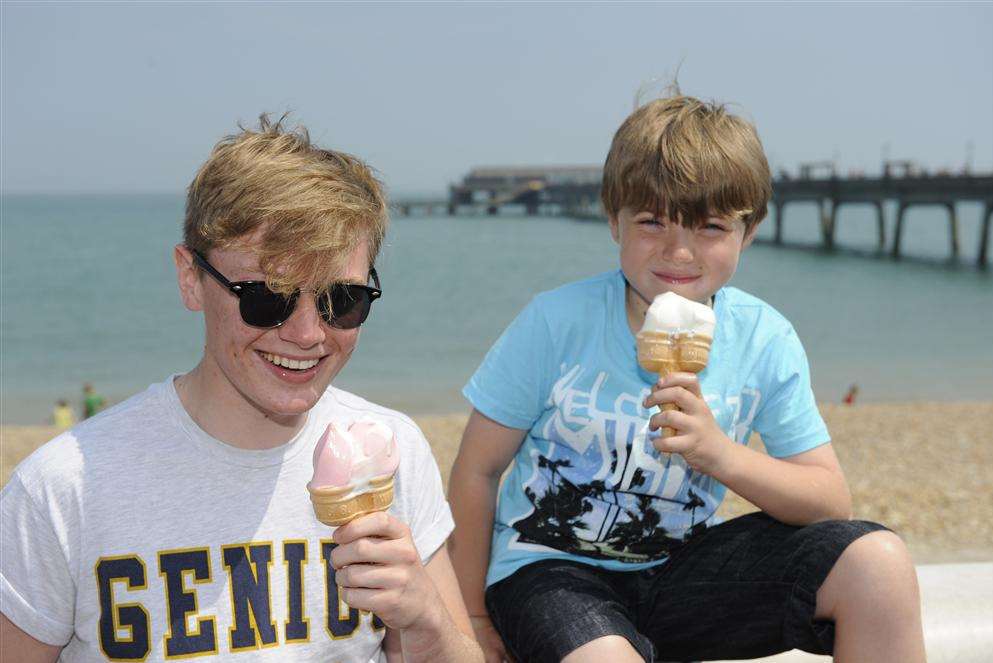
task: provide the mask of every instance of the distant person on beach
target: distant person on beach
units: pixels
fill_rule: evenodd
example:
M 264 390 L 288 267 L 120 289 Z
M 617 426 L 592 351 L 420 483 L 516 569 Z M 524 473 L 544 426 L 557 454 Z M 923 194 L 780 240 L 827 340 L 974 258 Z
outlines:
M 60 430 L 65 430 L 71 427 L 75 422 L 75 417 L 73 412 L 67 401 L 63 399 L 58 401 L 53 409 L 52 416 L 52 425 Z
M 83 387 L 83 418 L 88 419 L 92 417 L 104 408 L 106 402 L 104 398 L 96 392 L 92 384 L 86 383 Z
M 179 291 L 186 308 L 204 313 L 205 349 L 199 364 L 88 420 L 44 445 L 18 467 L 0 496 L 2 523 L 0 658 L 5 661 L 186 660 L 204 656 L 216 661 L 482 662 L 444 543 L 454 526 L 437 466 L 423 434 L 409 418 L 329 385 L 350 358 L 380 287 L 374 264 L 387 227 L 387 207 L 381 187 L 367 166 L 353 156 L 313 145 L 304 129 L 291 131 L 263 116 L 258 130 L 244 130 L 219 142 L 189 187 L 182 244 L 174 248 Z M 400 451 L 392 507 L 331 529 L 317 521 L 307 488 L 318 439 L 332 421 L 344 428 L 359 419 L 391 430 Z
M 463 391 L 473 408 L 450 479 L 450 499 L 457 525 L 449 546 L 469 612 L 488 661 L 577 662 L 740 659 L 762 657 L 794 648 L 835 655 L 837 660 L 912 663 L 925 661 L 916 572 L 903 541 L 880 524 L 852 520 L 851 496 L 812 393 L 805 352 L 790 322 L 764 301 L 727 285 L 766 212 L 771 190 L 768 164 L 754 126 L 719 105 L 677 95 L 640 106 L 617 130 L 604 166 L 602 198 L 621 268 L 537 295 L 501 335 Z M 713 308 L 717 323 L 708 364 L 700 375 L 679 371 L 662 380 L 638 367 L 635 338 L 655 297 L 670 292 Z M 727 487 L 762 510 L 721 523 L 716 514 Z M 768 455 L 746 447 L 752 431 L 760 432 Z M 670 402 L 680 409 L 661 412 L 656 408 Z M 676 429 L 672 437 L 659 434 L 663 426 Z
M 843 403 L 847 405 L 853 405 L 859 392 L 859 388 L 857 384 L 852 384 L 849 388 L 846 394 L 843 399 Z

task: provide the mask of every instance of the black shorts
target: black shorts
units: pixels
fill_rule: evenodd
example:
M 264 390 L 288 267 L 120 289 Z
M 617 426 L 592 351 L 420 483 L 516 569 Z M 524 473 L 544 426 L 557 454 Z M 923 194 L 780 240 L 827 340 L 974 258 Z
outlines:
M 832 621 L 814 620 L 817 591 L 846 547 L 859 537 L 886 527 L 866 521 L 826 521 L 803 527 L 786 525 L 762 513 L 752 513 L 704 530 L 675 550 L 664 564 L 640 571 L 609 571 L 587 564 L 561 560 L 542 561 L 528 565 L 486 589 L 486 602 L 489 613 L 508 650 L 520 663 L 556 662 L 583 644 L 607 635 L 624 636 L 647 661 L 672 661 L 757 658 L 796 648 L 818 654 L 832 653 L 835 629 Z

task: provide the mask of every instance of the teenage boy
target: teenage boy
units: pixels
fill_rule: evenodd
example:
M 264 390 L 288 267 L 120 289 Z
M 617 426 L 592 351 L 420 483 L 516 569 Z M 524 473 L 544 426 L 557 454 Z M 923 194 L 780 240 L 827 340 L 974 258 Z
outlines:
M 805 354 L 790 323 L 765 302 L 727 285 L 766 211 L 771 189 L 767 162 L 754 127 L 717 105 L 678 95 L 638 108 L 617 130 L 604 169 L 603 201 L 613 238 L 620 247 L 620 269 L 543 293 L 528 305 L 495 344 L 463 391 L 474 406 L 451 477 L 450 496 L 457 525 L 449 546 L 465 599 L 488 662 L 510 655 L 520 661 L 631 661 L 755 658 L 794 648 L 835 653 L 836 660 L 915 663 L 925 660 L 915 571 L 902 540 L 878 524 L 851 521 L 850 494 L 813 398 Z M 677 373 L 662 381 L 637 366 L 635 336 L 654 297 L 670 291 L 714 308 L 717 324 L 708 365 L 702 374 Z M 714 515 L 728 487 L 763 510 L 719 525 Z M 761 433 L 768 456 L 745 446 L 752 431 Z M 677 403 L 679 411 L 658 412 L 663 403 Z M 675 436 L 659 437 L 661 427 L 675 428 Z M 511 470 L 498 489 L 499 478 L 511 460 Z
M 259 131 L 246 130 L 220 141 L 189 187 L 183 243 L 174 249 L 180 294 L 187 309 L 203 312 L 206 330 L 204 356 L 191 372 L 173 376 L 47 443 L 19 467 L 2 493 L 2 658 L 12 661 L 153 661 L 193 659 L 263 661 L 467 661 L 480 657 L 444 544 L 452 526 L 437 467 L 424 437 L 410 418 L 329 386 L 355 349 L 361 326 L 381 291 L 373 264 L 386 230 L 387 209 L 380 185 L 358 158 L 312 145 L 305 131 L 287 131 L 263 117 Z M 307 488 L 313 450 L 326 425 L 372 417 L 394 429 L 401 458 L 391 511 L 365 516 L 333 531 L 315 520 Z

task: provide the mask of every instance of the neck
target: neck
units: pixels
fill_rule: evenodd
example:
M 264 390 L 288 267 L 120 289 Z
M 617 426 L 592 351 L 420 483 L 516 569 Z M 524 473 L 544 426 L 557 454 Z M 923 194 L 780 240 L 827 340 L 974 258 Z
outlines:
M 220 370 L 206 366 L 206 360 L 202 360 L 200 364 L 190 372 L 176 378 L 175 385 L 181 404 L 196 424 L 209 435 L 233 447 L 251 450 L 259 450 L 277 447 L 292 439 L 303 427 L 307 419 L 306 413 L 295 415 L 274 415 L 261 410 L 248 401 L 221 375 L 212 375 Z
M 627 281 L 625 291 L 625 304 L 627 320 L 633 334 L 637 334 L 640 330 L 644 322 L 647 310 L 651 303 Z

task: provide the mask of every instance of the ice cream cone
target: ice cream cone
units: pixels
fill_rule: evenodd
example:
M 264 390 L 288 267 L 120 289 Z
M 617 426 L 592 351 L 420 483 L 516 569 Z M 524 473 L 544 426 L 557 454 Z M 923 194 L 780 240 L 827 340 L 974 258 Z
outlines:
M 676 336 L 665 332 L 643 331 L 636 336 L 638 364 L 646 371 L 658 374 L 662 380 L 671 373 L 678 370 L 678 348 L 676 344 Z M 661 411 L 670 410 L 678 408 L 674 403 L 666 403 L 661 406 Z M 671 428 L 665 427 L 662 432 L 663 435 L 670 435 L 674 432 Z
M 671 372 L 675 370 L 678 360 L 678 352 L 674 337 L 668 333 L 662 332 L 642 331 L 637 336 L 637 356 L 639 365 L 647 371 L 653 373 Z
M 671 373 L 680 371 L 700 373 L 707 365 L 712 338 L 703 335 L 683 333 L 671 334 L 665 332 L 641 331 L 637 336 L 637 353 L 639 365 L 647 371 L 658 374 L 662 381 Z M 663 427 L 660 433 L 664 438 L 676 434 L 672 427 Z M 678 406 L 673 403 L 665 403 L 659 408 L 663 411 L 677 410 Z
M 687 372 L 700 373 L 707 365 L 712 338 L 698 334 L 677 334 L 676 344 L 678 349 L 678 362 L 679 370 Z
M 394 497 L 394 478 L 391 474 L 370 479 L 368 483 L 368 490 L 358 494 L 350 495 L 354 486 L 313 488 L 310 484 L 308 488 L 316 517 L 323 524 L 336 527 L 347 523 L 359 516 L 379 511 L 385 511 L 392 505 Z
M 307 486 L 317 520 L 332 527 L 343 525 L 361 515 L 386 510 L 392 505 L 394 497 L 394 476 L 399 464 L 398 449 L 395 434 L 387 425 L 373 420 L 358 420 L 345 428 L 331 421 L 315 447 L 313 458 L 314 474 Z

